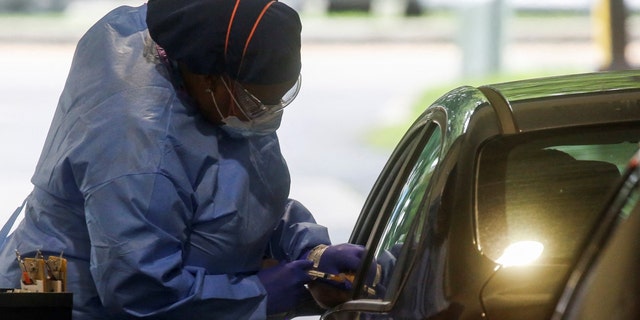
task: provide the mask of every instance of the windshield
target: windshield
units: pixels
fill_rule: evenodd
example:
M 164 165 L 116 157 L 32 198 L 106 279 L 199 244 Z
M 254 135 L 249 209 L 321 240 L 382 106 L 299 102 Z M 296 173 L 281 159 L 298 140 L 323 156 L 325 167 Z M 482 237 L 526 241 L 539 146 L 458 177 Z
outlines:
M 531 262 L 561 262 L 572 257 L 590 230 L 612 189 L 638 145 L 639 130 L 629 127 L 603 127 L 578 130 L 525 134 L 495 139 L 482 148 L 479 160 L 476 187 L 476 231 L 480 248 L 487 257 L 505 266 L 523 264 Z

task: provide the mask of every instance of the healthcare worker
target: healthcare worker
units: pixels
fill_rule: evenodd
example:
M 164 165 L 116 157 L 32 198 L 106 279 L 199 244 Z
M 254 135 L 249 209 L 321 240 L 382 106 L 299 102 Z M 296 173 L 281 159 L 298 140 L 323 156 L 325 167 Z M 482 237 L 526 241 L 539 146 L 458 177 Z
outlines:
M 299 202 L 288 199 L 290 177 L 275 132 L 280 123 L 284 107 L 292 101 L 300 87 L 300 21 L 296 12 L 281 2 L 262 0 L 152 0 L 139 7 L 118 7 L 92 26 L 78 43 L 73 62 L 32 181 L 35 187 L 27 199 L 24 218 L 2 246 L 0 253 L 0 287 L 20 287 L 20 270 L 14 250 L 29 258 L 39 250 L 46 256 L 63 254 L 68 261 L 67 290 L 73 293 L 73 319 L 261 319 L 292 310 L 310 296 L 304 285 L 312 280 L 309 269 L 335 273 L 353 271 L 358 268 L 364 248 L 350 244 L 331 245 L 327 232 Z M 308 260 L 310 252 L 317 258 L 322 247 L 322 264 Z M 277 261 L 275 267 L 263 268 L 265 258 Z

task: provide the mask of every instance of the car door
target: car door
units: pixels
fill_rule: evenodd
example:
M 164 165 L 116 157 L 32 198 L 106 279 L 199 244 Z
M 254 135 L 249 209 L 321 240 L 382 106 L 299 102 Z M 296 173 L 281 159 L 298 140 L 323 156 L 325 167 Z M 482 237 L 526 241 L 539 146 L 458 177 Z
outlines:
M 384 318 L 384 314 L 390 310 L 407 278 L 408 271 L 414 263 L 417 256 L 415 252 L 423 238 L 423 226 L 428 219 L 428 215 L 433 178 L 443 154 L 444 130 L 442 124 L 445 120 L 445 114 L 439 109 L 434 109 L 410 129 L 393 153 L 372 191 L 360 217 L 351 238 L 352 243 L 365 245 L 369 248 L 362 270 L 376 270 L 368 267 L 376 262 L 379 266 L 377 275 L 363 273 L 357 275 L 354 285 L 356 289 L 352 300 L 328 312 L 323 319 Z
M 640 219 L 640 170 L 638 166 L 640 159 L 639 152 L 631 162 L 625 175 L 625 179 L 610 203 L 609 208 L 595 229 L 580 258 L 576 264 L 553 315 L 552 320 L 599 319 L 613 319 L 628 320 L 640 318 L 640 276 L 638 272 L 640 268 Z

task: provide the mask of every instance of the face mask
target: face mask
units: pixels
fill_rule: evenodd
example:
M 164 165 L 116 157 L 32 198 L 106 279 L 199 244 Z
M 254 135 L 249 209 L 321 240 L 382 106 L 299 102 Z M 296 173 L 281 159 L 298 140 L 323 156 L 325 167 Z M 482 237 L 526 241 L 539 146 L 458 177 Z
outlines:
M 270 113 L 266 113 L 260 116 L 250 120 L 244 121 L 235 116 L 224 117 L 221 112 L 218 106 L 214 95 L 211 90 L 207 90 L 210 94 L 215 107 L 218 114 L 224 124 L 220 127 L 231 136 L 235 138 L 247 138 L 257 136 L 264 136 L 275 132 L 279 128 L 283 114 L 282 110 Z
M 252 120 L 246 121 L 241 120 L 235 116 L 230 116 L 222 119 L 225 124 L 221 128 L 232 137 L 239 138 L 247 138 L 255 136 L 264 136 L 276 132 L 280 125 L 283 111 L 266 114 Z

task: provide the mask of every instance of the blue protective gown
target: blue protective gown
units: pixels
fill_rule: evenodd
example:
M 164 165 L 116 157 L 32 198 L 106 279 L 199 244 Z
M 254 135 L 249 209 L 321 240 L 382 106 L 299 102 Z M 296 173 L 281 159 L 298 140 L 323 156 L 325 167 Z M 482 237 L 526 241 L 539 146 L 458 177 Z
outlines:
M 28 258 L 40 248 L 46 256 L 63 254 L 68 260 L 68 290 L 74 293 L 74 319 L 128 318 L 141 317 L 180 319 L 258 319 L 266 317 L 266 293 L 256 274 L 264 256 L 288 261 L 298 258 L 303 250 L 329 241 L 327 229 L 316 224 L 310 213 L 300 204 L 288 199 L 289 175 L 276 135 L 245 139 L 233 139 L 203 118 L 186 95 L 176 88 L 176 79 L 160 59 L 145 25 L 146 5 L 137 8 L 125 7 L 117 8 L 95 24 L 79 42 L 70 72 L 33 178 L 34 190 L 28 197 L 25 218 L 0 251 L 0 287 L 19 287 L 20 270 L 15 258 L 15 248 Z

